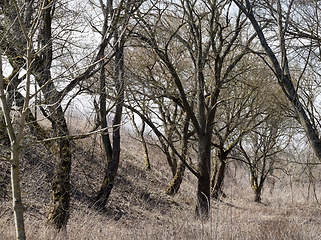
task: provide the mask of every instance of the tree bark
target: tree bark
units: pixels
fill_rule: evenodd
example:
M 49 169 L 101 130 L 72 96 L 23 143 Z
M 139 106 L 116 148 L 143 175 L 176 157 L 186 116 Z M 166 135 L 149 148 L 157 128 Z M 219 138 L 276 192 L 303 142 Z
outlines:
M 261 197 L 261 190 L 263 189 L 259 188 L 255 188 L 254 193 L 255 191 L 255 194 L 254 201 L 260 203 L 261 203 L 262 198 Z
M 180 159 L 178 164 L 176 173 L 173 179 L 173 180 L 166 190 L 165 193 L 169 195 L 175 195 L 178 191 L 182 182 L 186 166 L 182 160 Z M 185 118 L 183 132 L 183 137 L 181 141 L 182 153 L 181 157 L 182 157 L 185 162 L 188 148 L 188 130 L 190 121 L 187 115 L 185 115 Z
M 199 162 L 198 169 L 199 167 L 200 176 L 198 177 L 197 196 L 197 200 L 196 213 L 198 217 L 205 220 L 208 219 L 209 215 L 210 205 L 210 171 L 211 167 L 210 162 L 210 154 L 211 146 L 209 138 L 208 137 L 210 136 L 204 136 L 199 138 L 198 147 L 198 156 Z
M 221 160 L 220 158 L 220 165 L 218 169 L 217 176 L 214 186 L 212 184 L 212 194 L 211 194 L 214 199 L 219 199 L 220 196 L 226 197 L 222 190 L 222 188 L 225 176 L 226 162 L 225 160 Z
M 11 179 L 12 189 L 13 207 L 14 215 L 16 230 L 16 235 L 18 240 L 26 239 L 25 234 L 24 224 L 23 211 L 24 213 L 21 195 L 20 185 L 19 170 L 19 146 L 15 145 L 13 145 L 11 149 Z
M 48 218 L 47 219 L 47 223 L 51 224 L 55 228 L 59 230 L 65 228 L 69 217 L 70 199 L 70 191 L 71 187 L 70 183 L 71 161 L 72 163 L 71 145 L 69 139 L 61 139 L 54 147 L 58 149 L 52 151 L 59 153 L 59 158 L 55 167 L 55 168 L 51 184 L 52 190 L 52 200 Z M 58 119 L 57 120 L 58 136 L 68 136 L 69 133 L 67 125 L 65 121 L 61 107 L 56 110 L 58 111 L 57 115 Z
M 109 197 L 112 189 L 113 189 L 118 169 L 120 157 L 120 128 L 124 98 L 124 61 L 122 41 L 119 41 L 117 46 L 115 58 L 115 68 L 114 72 L 116 88 L 117 96 L 115 113 L 113 123 L 113 141 L 112 156 L 111 160 L 108 164 L 107 170 L 100 190 L 96 198 L 96 208 L 104 208 Z M 117 33 L 114 41 L 118 41 L 118 38 Z
M 101 134 L 103 144 L 107 160 L 107 164 L 111 160 L 112 156 L 112 149 L 109 134 L 109 132 L 107 128 L 107 117 L 106 98 L 106 79 L 105 73 L 104 62 L 103 60 L 101 64 L 100 79 L 100 97 L 99 101 L 100 119 L 100 125 L 103 130 Z
M 150 170 L 151 169 L 149 156 L 147 146 L 147 144 L 145 140 L 144 134 L 145 126 L 145 122 L 143 122 L 142 130 L 140 131 L 140 135 L 142 143 L 142 147 L 144 155 L 144 162 L 147 170 Z
M 210 178 L 209 174 L 207 175 L 203 175 L 198 179 L 197 192 L 197 197 L 196 216 L 199 217 L 201 219 L 206 220 L 209 218 L 210 204 Z
M 171 183 L 167 188 L 165 192 L 167 194 L 172 196 L 176 194 L 179 190 L 181 183 L 182 182 L 185 170 L 185 164 L 181 161 L 179 161 L 179 162 L 176 173 Z

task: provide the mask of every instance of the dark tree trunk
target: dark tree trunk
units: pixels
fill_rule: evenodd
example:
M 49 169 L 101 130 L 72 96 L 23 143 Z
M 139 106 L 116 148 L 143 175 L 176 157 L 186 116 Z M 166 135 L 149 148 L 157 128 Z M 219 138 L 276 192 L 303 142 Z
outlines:
M 107 159 L 107 163 L 111 161 L 112 155 L 112 149 L 109 134 L 109 132 L 107 128 L 107 119 L 106 100 L 106 89 L 104 61 L 103 60 L 101 64 L 100 79 L 100 92 L 101 92 L 99 101 L 100 113 L 100 126 L 103 130 L 101 135 L 104 147 L 105 152 Z
M 34 62 L 34 70 L 37 82 L 41 88 L 47 103 L 50 104 L 48 119 L 51 121 L 55 136 L 64 137 L 69 135 L 68 127 L 64 116 L 64 112 L 58 100 L 59 96 L 58 92 L 51 78 L 52 52 L 52 42 L 51 31 L 52 17 L 54 5 L 48 0 L 46 0 L 41 23 L 39 27 L 40 28 L 38 38 L 42 50 Z M 72 156 L 71 151 L 71 142 L 66 138 L 58 141 L 52 146 L 51 151 L 57 158 L 57 162 L 52 180 L 52 200 L 47 221 L 50 224 L 55 228 L 59 230 L 66 227 L 69 215 L 70 199 L 70 176 Z
M 54 228 L 59 229 L 65 228 L 69 217 L 70 199 L 70 191 L 71 187 L 70 183 L 71 161 L 72 163 L 71 145 L 69 139 L 61 139 L 58 144 L 54 144 L 54 148 L 58 148 L 51 150 L 59 156 L 54 172 L 51 184 L 52 190 L 52 200 L 48 218 L 46 223 L 52 224 Z M 55 127 L 58 132 L 58 136 L 69 136 L 68 128 L 64 118 L 62 110 L 60 106 L 57 110 L 58 111 L 57 116 Z
M 204 136 L 204 137 L 199 138 L 198 148 L 199 148 L 198 156 L 199 160 L 199 168 L 200 176 L 198 177 L 197 198 L 196 215 L 202 219 L 208 219 L 209 215 L 210 205 L 210 171 L 211 167 L 210 162 L 210 140 L 208 139 Z
M 109 135 L 109 132 L 107 128 L 107 111 L 106 102 L 107 98 L 106 87 L 106 79 L 105 66 L 105 61 L 101 61 L 100 66 L 100 74 L 99 78 L 100 88 L 99 109 L 100 119 L 100 126 L 103 130 L 101 135 L 104 147 L 107 160 L 107 163 L 109 163 L 112 157 L 112 150 L 111 143 Z M 108 18 L 109 14 L 112 14 L 112 0 L 108 0 L 106 3 L 106 7 L 103 11 L 104 17 L 104 23 L 102 31 L 102 32 L 105 37 L 108 27 Z M 103 53 L 104 55 L 104 50 Z
M 216 180 L 214 184 L 213 186 L 212 184 L 212 192 L 211 194 L 214 199 L 219 199 L 220 196 L 226 197 L 222 190 L 222 188 L 225 176 L 226 164 L 226 159 L 224 159 L 224 155 L 222 159 L 222 157 L 219 157 L 220 165 L 218 168 L 216 175 L 217 175 Z M 213 185 L 213 180 L 212 183 Z
M 100 190 L 96 198 L 96 207 L 100 208 L 104 208 L 112 190 L 114 186 L 119 164 L 120 156 L 120 126 L 121 122 L 122 112 L 124 97 L 124 68 L 123 47 L 121 41 L 120 41 L 116 50 L 115 61 L 115 66 L 114 75 L 116 87 L 117 94 L 115 112 L 113 123 L 113 141 L 112 156 L 111 160 L 108 164 L 107 170 Z M 116 42 L 118 39 L 118 35 L 115 38 Z
M 261 203 L 262 198 L 261 197 L 261 188 L 256 188 L 254 191 L 255 195 L 254 200 L 256 202 Z
M 205 220 L 209 218 L 210 202 L 210 178 L 209 174 L 205 176 L 201 176 L 198 180 L 197 194 L 197 198 L 196 215 L 200 218 L 204 220 Z

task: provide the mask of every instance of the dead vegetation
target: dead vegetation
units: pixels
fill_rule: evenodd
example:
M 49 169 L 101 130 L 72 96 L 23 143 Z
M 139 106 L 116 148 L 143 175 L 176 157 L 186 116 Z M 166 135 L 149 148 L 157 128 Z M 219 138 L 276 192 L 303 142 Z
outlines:
M 224 184 L 227 197 L 218 202 L 212 201 L 210 221 L 205 222 L 195 219 L 195 178 L 187 172 L 178 195 L 171 197 L 165 194 L 164 190 L 171 180 L 171 172 L 161 151 L 153 146 L 148 146 L 151 159 L 151 171 L 146 171 L 140 145 L 124 133 L 122 139 L 121 165 L 115 187 L 105 209 L 100 211 L 95 210 L 93 201 L 104 173 L 105 160 L 101 150 L 99 137 L 92 137 L 77 142 L 73 158 L 72 179 L 72 206 L 66 232 L 57 233 L 46 227 L 45 222 L 48 213 L 50 201 L 50 182 L 54 166 L 54 161 L 41 146 L 31 146 L 24 151 L 22 155 L 23 159 L 21 169 L 22 183 L 27 239 L 138 239 L 243 239 L 321 239 L 321 207 L 311 198 L 308 203 L 305 195 L 306 189 L 295 187 L 291 191 L 286 181 L 278 181 L 272 190 L 267 186 L 263 194 L 263 203 L 255 203 L 247 174 L 241 169 L 230 171 Z M 11 203 L 8 164 L 0 163 L 1 172 L 0 179 L 1 194 L 0 211 L 0 240 L 15 239 L 15 235 Z

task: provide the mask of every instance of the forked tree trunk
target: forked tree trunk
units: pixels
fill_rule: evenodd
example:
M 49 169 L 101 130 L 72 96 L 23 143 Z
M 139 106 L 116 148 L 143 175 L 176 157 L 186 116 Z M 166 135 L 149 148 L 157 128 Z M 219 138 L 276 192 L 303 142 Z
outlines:
M 182 160 L 179 160 L 176 173 L 173 179 L 173 180 L 166 190 L 165 193 L 169 195 L 173 195 L 177 193 L 179 189 L 182 182 L 186 166 L 183 162 Z M 182 150 L 182 157 L 184 161 L 186 159 L 188 144 L 188 133 L 189 123 L 190 121 L 187 115 L 186 114 L 185 119 L 183 131 L 183 137 L 181 142 Z
M 115 109 L 115 113 L 113 123 L 113 141 L 112 156 L 111 160 L 108 164 L 105 176 L 100 190 L 96 198 L 96 202 L 95 206 L 98 208 L 104 208 L 109 197 L 112 189 L 113 189 L 118 169 L 120 157 L 120 128 L 124 98 L 124 67 L 123 46 L 120 45 L 123 43 L 118 42 L 118 46 L 116 50 L 115 61 L 115 68 L 114 72 L 116 87 L 117 97 Z M 118 38 L 116 35 L 115 39 L 118 40 Z

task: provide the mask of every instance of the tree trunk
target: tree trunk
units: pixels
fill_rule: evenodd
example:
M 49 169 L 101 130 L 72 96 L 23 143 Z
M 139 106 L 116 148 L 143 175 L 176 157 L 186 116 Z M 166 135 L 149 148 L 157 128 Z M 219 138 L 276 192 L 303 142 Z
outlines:
M 114 72 L 116 87 L 117 94 L 116 107 L 113 123 L 113 139 L 112 158 L 108 165 L 105 177 L 104 178 L 103 183 L 99 192 L 96 198 L 96 207 L 101 208 L 105 207 L 107 201 L 110 195 L 112 188 L 114 187 L 115 179 L 117 175 L 120 157 L 120 128 L 124 98 L 124 62 L 122 41 L 118 41 L 118 46 L 116 50 L 115 61 L 115 68 Z M 116 33 L 115 40 L 116 41 L 119 39 Z
M 262 198 L 261 197 L 261 191 L 262 189 L 258 187 L 254 189 L 255 196 L 254 199 L 255 202 L 261 203 Z
M 199 150 L 198 154 L 199 162 L 199 169 L 200 175 L 198 178 L 197 197 L 197 201 L 196 212 L 197 216 L 204 220 L 208 219 L 209 217 L 210 203 L 210 171 L 211 167 L 210 162 L 210 142 L 205 136 L 200 138 L 199 139 L 198 145 Z
M 165 192 L 167 194 L 172 196 L 176 194 L 178 191 L 180 187 L 181 183 L 182 182 L 185 170 L 185 164 L 181 161 L 179 161 L 179 162 L 176 173 L 171 183 L 167 188 Z
M 51 224 L 55 228 L 59 230 L 66 227 L 67 222 L 69 217 L 70 197 L 70 177 L 72 156 L 71 151 L 71 145 L 69 139 L 61 139 L 55 147 L 59 149 L 59 158 L 55 167 L 51 185 L 52 189 L 52 200 L 48 218 L 47 223 Z M 63 116 L 61 106 L 56 110 L 59 111 L 58 117 L 60 117 L 60 121 L 58 121 L 59 131 L 58 136 L 68 136 L 68 130 L 67 125 Z
M 133 112 L 131 113 L 133 114 L 132 121 L 133 125 L 137 133 L 140 137 L 141 142 L 142 144 L 142 148 L 144 155 L 144 162 L 147 170 L 149 170 L 151 169 L 149 156 L 148 154 L 147 143 L 146 143 L 144 135 L 146 123 L 142 120 L 142 127 L 140 131 L 135 121 Z
M 163 144 L 163 149 L 165 153 L 167 161 L 171 169 L 173 177 L 175 177 L 177 170 L 176 159 L 173 159 L 173 155 L 172 152 L 169 151 L 169 146 L 165 144 Z
M 143 136 L 141 137 L 142 141 L 142 146 L 144 154 L 144 162 L 147 170 L 150 170 L 151 169 L 149 156 L 148 153 L 147 145 L 144 137 Z
M 107 98 L 106 85 L 106 79 L 105 62 L 103 59 L 100 64 L 100 74 L 99 78 L 100 88 L 99 109 L 100 117 L 100 125 L 103 130 L 101 134 L 107 160 L 107 164 L 111 161 L 112 155 L 112 149 L 109 135 L 109 131 L 107 128 L 107 111 L 106 102 Z M 108 27 L 108 16 L 112 14 L 112 0 L 107 0 L 105 8 L 102 5 L 104 17 L 104 23 L 102 31 L 103 37 L 104 35 L 105 37 Z M 103 54 L 104 56 L 105 52 L 103 49 Z M 101 40 L 104 41 L 104 36 Z
M 214 188 L 212 184 L 212 197 L 215 199 L 219 199 L 220 196 L 226 197 L 222 190 L 222 186 L 224 181 L 225 176 L 226 162 L 225 160 L 220 159 L 220 165 L 218 169 L 216 183 L 215 181 Z
M 219 161 L 218 159 L 216 149 L 214 154 L 213 161 L 213 167 L 211 181 L 211 195 L 213 198 L 214 189 L 217 177 L 218 169 L 218 161 Z
M 15 145 L 13 145 L 11 149 L 11 177 L 12 191 L 13 205 L 14 217 L 16 229 L 16 233 L 17 239 L 21 240 L 26 239 L 25 234 L 24 224 L 23 213 L 24 212 L 23 207 L 21 195 L 20 185 L 19 172 L 19 146 Z
M 200 176 L 202 177 L 198 178 L 197 194 L 197 198 L 196 215 L 201 219 L 206 220 L 209 218 L 210 202 L 210 174 L 206 174 L 205 176 Z
M 182 182 L 186 166 L 183 162 L 182 160 L 179 160 L 176 173 L 173 179 L 173 180 L 166 190 L 165 193 L 169 195 L 173 195 L 177 193 L 180 187 L 181 183 Z M 182 157 L 184 161 L 186 158 L 188 146 L 188 130 L 190 121 L 187 115 L 185 115 L 185 119 L 183 131 L 183 137 L 181 142 L 182 150 Z
M 57 161 L 53 175 L 51 184 L 52 192 L 52 200 L 47 221 L 47 223 L 52 225 L 54 228 L 59 230 L 66 227 L 67 222 L 69 217 L 70 197 L 70 177 L 72 157 L 71 150 L 71 145 L 69 139 L 62 139 L 56 142 L 51 150 L 56 157 Z M 69 132 L 62 108 L 60 105 L 57 109 L 51 110 L 54 114 L 51 120 L 55 135 L 61 137 L 68 136 Z
M 60 95 L 51 77 L 52 55 L 52 40 L 51 31 L 52 17 L 54 5 L 51 1 L 47 0 L 44 3 L 44 8 L 42 14 L 42 20 L 39 25 L 39 30 L 38 41 L 40 45 L 41 54 L 37 55 L 33 64 L 33 69 L 34 75 L 38 84 L 41 88 L 47 104 L 49 104 L 49 114 L 45 113 L 47 118 L 51 121 L 53 130 L 56 137 L 64 137 L 69 135 L 68 127 L 65 119 L 64 112 L 60 104 L 59 97 Z M 56 156 L 57 160 L 51 184 L 52 190 L 52 200 L 47 221 L 48 224 L 59 230 L 66 227 L 69 215 L 70 197 L 70 176 L 72 156 L 71 151 L 71 145 L 69 139 L 61 139 L 51 147 L 51 152 Z
M 100 81 L 100 97 L 99 101 L 100 113 L 100 125 L 103 130 L 101 134 L 102 139 L 106 156 L 107 158 L 107 163 L 111 161 L 112 155 L 112 149 L 109 134 L 109 132 L 107 128 L 107 122 L 106 95 L 106 83 L 105 74 L 104 61 L 101 62 Z
M 260 203 L 262 199 L 261 198 L 261 194 L 263 186 L 263 185 L 265 178 L 262 176 L 259 184 L 259 180 L 256 172 L 254 167 L 251 166 L 250 168 L 251 178 L 251 186 L 253 190 L 255 195 L 254 196 L 254 201 Z M 261 170 L 264 171 L 264 169 Z M 262 173 L 263 175 L 263 172 Z

